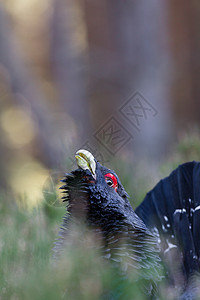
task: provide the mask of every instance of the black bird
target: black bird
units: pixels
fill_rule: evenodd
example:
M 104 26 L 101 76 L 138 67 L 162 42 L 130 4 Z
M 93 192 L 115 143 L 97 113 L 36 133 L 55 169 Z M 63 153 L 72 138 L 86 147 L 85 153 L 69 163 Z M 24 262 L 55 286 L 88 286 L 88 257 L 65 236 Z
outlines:
M 200 241 L 199 237 L 200 221 L 200 163 L 192 162 L 181 165 L 166 178 L 160 181 L 152 191 L 148 193 L 139 207 L 134 212 L 128 200 L 128 195 L 115 172 L 103 166 L 86 150 L 79 150 L 76 154 L 77 163 L 79 168 L 65 175 L 63 189 L 64 194 L 63 201 L 68 201 L 67 210 L 61 231 L 62 239 L 57 244 L 56 250 L 58 250 L 66 238 L 70 224 L 80 220 L 84 221 L 88 228 L 101 237 L 103 242 L 103 256 L 120 265 L 123 272 L 130 268 L 141 270 L 144 278 L 150 282 L 146 292 L 152 296 L 156 283 L 160 281 L 162 277 L 160 273 L 162 259 L 166 268 L 165 274 L 171 285 L 180 289 L 180 299 L 194 299 L 196 289 L 191 282 L 194 274 L 199 271 L 200 265 L 199 257 L 200 253 Z

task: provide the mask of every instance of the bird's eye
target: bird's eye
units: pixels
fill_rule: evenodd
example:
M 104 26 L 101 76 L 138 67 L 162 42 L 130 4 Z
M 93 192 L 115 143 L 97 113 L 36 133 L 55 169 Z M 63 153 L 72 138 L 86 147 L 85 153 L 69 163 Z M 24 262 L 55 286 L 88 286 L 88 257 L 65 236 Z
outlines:
M 113 181 L 109 178 L 105 178 L 107 184 L 112 187 L 113 185 Z
M 105 175 L 104 175 L 106 183 L 111 187 L 113 187 L 115 190 L 116 192 L 118 187 L 117 179 L 113 174 L 109 173 Z

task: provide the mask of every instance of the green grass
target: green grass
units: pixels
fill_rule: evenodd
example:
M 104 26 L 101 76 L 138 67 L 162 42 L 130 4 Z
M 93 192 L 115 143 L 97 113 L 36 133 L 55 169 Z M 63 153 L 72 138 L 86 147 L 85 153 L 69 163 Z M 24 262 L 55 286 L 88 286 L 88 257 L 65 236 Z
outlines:
M 10 199 L 11 195 L 1 195 L 0 224 L 0 290 L 0 299 L 36 299 L 36 295 L 39 291 L 42 292 L 41 283 L 42 275 L 44 271 L 49 273 L 48 269 L 52 253 L 53 244 L 59 225 L 63 210 L 58 213 L 60 209 L 56 209 L 53 218 L 44 207 L 31 212 L 26 210 L 21 209 Z M 31 289 L 33 293 L 31 296 Z M 38 299 L 42 299 L 40 296 Z
M 94 250 L 94 242 L 90 236 L 83 237 L 81 230 L 72 232 L 67 246 L 58 261 L 53 260 L 52 256 L 53 252 L 54 241 L 58 234 L 59 227 L 63 216 L 65 212 L 65 208 L 54 208 L 45 204 L 41 207 L 30 212 L 24 209 L 21 209 L 10 199 L 11 195 L 1 195 L 0 225 L 0 299 L 11 299 L 15 300 L 32 299 L 68 299 L 72 300 L 119 299 L 145 299 L 142 291 L 138 284 L 132 285 L 135 280 L 135 274 L 130 274 L 128 278 L 122 281 L 116 269 L 111 266 L 108 262 L 104 261 L 96 250 Z

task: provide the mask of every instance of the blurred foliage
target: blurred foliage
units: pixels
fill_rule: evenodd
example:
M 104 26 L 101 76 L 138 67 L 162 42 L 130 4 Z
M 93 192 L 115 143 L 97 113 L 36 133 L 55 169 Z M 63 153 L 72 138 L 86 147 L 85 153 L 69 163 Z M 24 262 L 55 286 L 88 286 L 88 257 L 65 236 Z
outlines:
M 186 162 L 195 160 L 196 161 L 200 161 L 200 135 L 199 128 L 192 128 L 187 131 L 181 134 L 177 143 L 173 145 L 171 152 L 174 155 L 169 155 L 164 164 L 162 165 L 161 170 L 161 175 L 163 176 L 167 176 L 174 169 L 179 165 Z
M 113 267 L 107 262 L 103 260 L 95 250 L 94 243 L 90 237 L 82 237 L 78 231 L 71 234 L 73 238 L 62 254 L 62 256 L 57 262 L 52 258 L 53 254 L 53 242 L 58 233 L 58 229 L 61 221 L 61 217 L 64 213 L 64 208 L 53 208 L 48 205 L 44 205 L 44 207 L 31 212 L 26 210 L 19 209 L 15 204 L 10 201 L 5 201 L 5 195 L 1 195 L 0 228 L 0 250 L 1 254 L 0 259 L 1 263 L 0 278 L 0 299 L 70 299 L 79 300 L 112 299 L 145 299 L 144 292 L 141 288 L 145 282 L 138 274 L 131 273 L 126 279 L 120 279 L 117 269 Z M 134 283 L 137 279 L 138 284 Z

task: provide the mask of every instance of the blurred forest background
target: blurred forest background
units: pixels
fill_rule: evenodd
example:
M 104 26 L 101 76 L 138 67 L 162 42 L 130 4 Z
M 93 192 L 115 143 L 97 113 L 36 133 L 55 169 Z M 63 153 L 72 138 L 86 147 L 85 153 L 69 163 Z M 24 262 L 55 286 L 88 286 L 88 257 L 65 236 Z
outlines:
M 199 55 L 200 51 L 200 6 L 198 1 L 150 1 L 147 6 L 146 1 L 119 1 L 43 0 L 7 0 L 1 2 L 0 11 L 0 124 L 1 139 L 0 143 L 1 163 L 0 183 L 1 187 L 11 187 L 17 193 L 28 194 L 34 203 L 41 193 L 35 187 L 44 182 L 50 170 L 63 171 L 70 167 L 70 159 L 76 150 L 82 147 L 94 149 L 93 154 L 97 149 L 101 153 L 100 161 L 111 161 L 113 157 L 94 137 L 95 132 L 111 117 L 115 116 L 133 137 L 114 156 L 118 159 L 124 159 L 129 164 L 139 160 L 147 161 L 150 168 L 171 153 L 175 142 L 187 132 L 195 131 L 198 135 L 200 103 L 200 59 Z M 130 96 L 138 91 L 157 111 L 156 117 L 149 117 L 145 122 L 141 122 L 139 133 L 118 111 Z
M 89 149 L 101 161 L 116 171 L 130 194 L 140 201 L 145 194 L 161 176 L 167 175 L 177 164 L 189 160 L 200 160 L 200 83 L 200 2 L 195 0 L 190 1 L 138 0 L 133 1 L 79 0 L 0 0 L 0 169 L 1 206 L 2 215 L 1 222 L 11 227 L 10 234 L 1 230 L 2 239 L 6 235 L 5 244 L 0 245 L 0 251 L 5 246 L 5 261 L 19 260 L 17 255 L 24 259 L 24 253 L 28 253 L 27 262 L 33 254 L 36 258 L 39 254 L 42 261 L 50 250 L 58 229 L 58 225 L 65 210 L 63 206 L 56 210 L 45 204 L 39 215 L 27 216 L 27 213 L 11 208 L 15 202 L 29 208 L 34 207 L 43 200 L 43 191 L 47 184 L 50 194 L 63 172 L 70 171 L 74 164 L 73 159 L 75 151 L 81 148 Z M 124 142 L 114 151 L 101 142 L 101 130 L 111 122 L 110 130 L 115 127 L 117 121 L 124 130 Z M 130 111 L 126 118 L 122 113 L 122 107 L 134 98 L 137 94 L 146 106 L 146 111 L 138 111 L 139 130 L 129 121 Z M 31 284 L 26 284 L 28 294 L 23 294 L 25 283 L 20 282 L 23 288 L 20 293 L 7 290 L 8 281 L 16 283 L 16 277 L 11 278 L 8 267 L 0 279 L 6 299 L 30 299 Z M 23 281 L 26 277 L 21 261 L 14 271 L 24 273 Z M 89 299 L 87 290 L 86 296 L 72 295 L 70 299 Z M 47 299 L 57 299 L 51 288 L 49 294 L 44 294 Z M 23 224 L 28 224 L 19 237 L 16 228 L 20 229 Z M 18 252 L 7 251 L 11 244 Z M 30 246 L 31 241 L 39 247 L 33 250 Z M 37 223 L 37 227 L 31 235 L 32 225 Z M 92 289 L 91 299 L 99 299 L 94 293 Z M 38 237 L 37 231 L 43 228 Z M 20 239 L 19 250 L 16 245 Z M 6 190 L 7 196 L 2 192 Z

